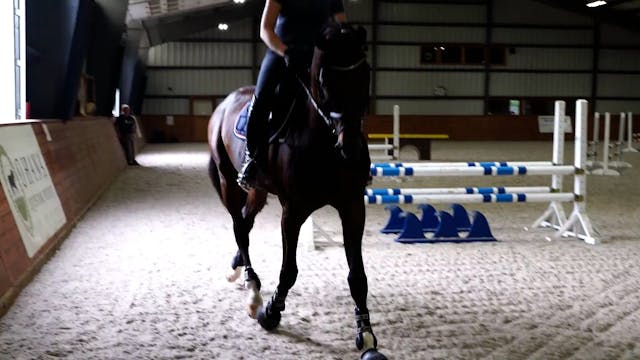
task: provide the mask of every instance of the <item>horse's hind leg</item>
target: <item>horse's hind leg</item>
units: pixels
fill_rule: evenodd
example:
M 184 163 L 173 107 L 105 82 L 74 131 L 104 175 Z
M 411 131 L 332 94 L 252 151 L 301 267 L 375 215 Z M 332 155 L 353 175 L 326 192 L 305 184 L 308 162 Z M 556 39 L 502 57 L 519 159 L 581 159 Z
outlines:
M 209 165 L 209 174 L 216 189 L 232 218 L 234 235 L 238 249 L 232 260 L 231 268 L 233 272 L 227 275 L 227 280 L 233 283 L 239 276 L 244 266 L 244 287 L 251 292 L 247 299 L 247 309 L 250 317 L 256 318 L 257 309 L 262 305 L 262 298 L 260 294 L 261 283 L 258 276 L 252 268 L 249 253 L 249 234 L 254 224 L 255 217 L 265 204 L 266 200 L 266 193 L 256 192 L 252 191 L 249 196 L 239 188 L 234 179 L 228 182 L 220 172 L 212 158 Z
M 231 264 L 231 271 L 226 276 L 227 282 L 235 282 L 241 275 L 245 265 L 244 260 L 242 254 L 240 250 L 238 250 L 232 259 Z
M 232 192 L 236 201 L 228 201 L 227 209 L 231 213 L 235 238 L 238 246 L 238 253 L 234 256 L 234 260 L 231 266 L 240 264 L 244 265 L 244 286 L 249 292 L 246 303 L 249 316 L 256 319 L 258 310 L 262 305 L 263 301 L 260 293 L 261 285 L 260 279 L 252 268 L 251 261 L 249 254 L 249 234 L 254 225 L 255 218 L 266 202 L 266 192 L 253 190 L 246 194 L 233 180 L 232 184 L 228 186 L 227 191 L 228 197 Z M 245 201 L 237 201 L 241 199 Z
M 342 224 L 343 229 L 344 247 L 349 269 L 348 282 L 350 289 L 351 295 L 356 305 L 355 312 L 356 327 L 357 331 L 356 336 L 356 347 L 363 352 L 361 358 L 369 360 L 382 360 L 387 358 L 377 351 L 377 339 L 373 333 L 369 317 L 369 311 L 367 307 L 368 284 L 362 257 L 362 239 L 364 230 L 365 218 L 365 209 L 361 197 L 351 202 L 348 202 L 337 208 Z
M 209 166 L 209 176 L 211 180 L 213 185 L 217 192 L 219 196 L 223 201 L 227 197 L 223 193 L 222 183 L 221 176 L 218 170 L 218 168 L 213 158 L 214 157 L 210 157 Z M 239 249 L 236 254 L 233 258 L 231 262 L 231 267 L 232 271 L 227 274 L 226 278 L 229 282 L 233 282 L 237 280 L 240 276 L 245 264 L 243 255 Z M 225 201 L 225 206 L 228 210 L 228 207 Z

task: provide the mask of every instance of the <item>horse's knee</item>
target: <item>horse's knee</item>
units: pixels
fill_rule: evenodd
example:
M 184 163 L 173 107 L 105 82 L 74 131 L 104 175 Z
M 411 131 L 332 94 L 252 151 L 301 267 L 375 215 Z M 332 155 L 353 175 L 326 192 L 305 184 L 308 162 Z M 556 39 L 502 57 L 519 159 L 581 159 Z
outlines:
M 367 282 L 367 277 L 363 269 L 362 271 L 358 271 L 352 270 L 349 273 L 347 278 L 348 280 L 349 285 L 352 286 L 359 284 L 366 284 Z

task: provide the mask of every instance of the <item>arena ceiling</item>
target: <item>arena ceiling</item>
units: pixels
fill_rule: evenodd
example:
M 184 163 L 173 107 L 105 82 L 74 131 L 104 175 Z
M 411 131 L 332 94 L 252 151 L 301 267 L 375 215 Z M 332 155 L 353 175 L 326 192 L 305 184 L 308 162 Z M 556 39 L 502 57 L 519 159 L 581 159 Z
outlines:
M 220 22 L 228 22 L 257 15 L 261 10 L 264 0 L 134 0 L 130 0 L 127 15 L 127 24 L 139 24 L 146 32 L 151 46 L 179 39 L 194 33 L 208 29 Z M 592 0 L 534 0 L 550 6 L 592 17 L 606 23 L 611 23 L 630 30 L 640 32 L 640 0 L 611 0 L 602 6 L 591 8 L 585 5 Z M 457 3 L 485 3 L 489 0 L 406 0 L 401 2 L 449 3 L 453 1 Z
M 564 9 L 576 13 L 586 15 L 607 23 L 615 24 L 621 27 L 640 32 L 640 0 L 608 0 L 604 5 L 596 7 L 587 7 L 586 4 L 595 0 L 535 0 L 553 7 Z
M 260 13 L 264 0 L 151 0 L 130 0 L 127 13 L 127 23 L 130 28 L 142 28 L 147 35 L 150 46 L 180 39 L 192 34 L 212 28 L 221 22 L 229 22 L 250 17 Z

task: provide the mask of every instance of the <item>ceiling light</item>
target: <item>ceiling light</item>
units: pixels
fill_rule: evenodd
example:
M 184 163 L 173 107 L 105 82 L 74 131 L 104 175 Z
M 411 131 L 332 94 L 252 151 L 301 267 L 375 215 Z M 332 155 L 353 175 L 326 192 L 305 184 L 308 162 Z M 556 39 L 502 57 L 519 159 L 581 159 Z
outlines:
M 586 4 L 587 7 L 591 7 L 591 8 L 600 6 L 605 5 L 608 3 L 605 1 L 599 0 L 597 1 L 593 1 L 589 3 Z
M 225 23 L 219 23 L 218 25 L 218 29 L 222 31 L 227 31 L 229 29 L 229 25 Z
M 245 2 L 245 0 L 233 0 L 233 2 L 237 4 L 241 4 Z

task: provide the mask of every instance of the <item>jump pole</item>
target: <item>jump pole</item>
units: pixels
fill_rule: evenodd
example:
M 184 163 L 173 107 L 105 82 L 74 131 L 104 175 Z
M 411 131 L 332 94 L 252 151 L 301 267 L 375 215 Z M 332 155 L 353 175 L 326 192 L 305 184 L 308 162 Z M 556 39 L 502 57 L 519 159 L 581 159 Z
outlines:
M 536 187 L 471 187 L 449 188 L 388 188 L 366 189 L 366 196 L 387 195 L 417 195 L 440 194 L 498 194 L 521 193 L 549 193 L 553 192 L 552 188 L 547 186 L 540 186 Z
M 527 167 L 532 166 L 549 166 L 553 165 L 553 161 L 492 161 L 488 162 L 384 162 L 372 163 L 370 167 L 373 168 L 382 168 L 386 167 L 391 168 L 405 168 L 409 167 L 413 168 L 444 167 L 482 167 L 493 166 L 497 167 L 502 166 L 523 166 Z
M 629 168 L 633 166 L 631 164 L 622 160 L 623 156 L 623 150 L 625 130 L 626 120 L 626 112 L 621 112 L 619 117 L 618 139 L 615 143 L 615 150 L 616 160 L 611 162 L 611 166 L 618 168 Z
M 386 204 L 413 204 L 456 203 L 514 203 L 537 202 L 568 202 L 573 201 L 575 197 L 573 193 L 508 193 L 504 194 L 436 194 L 414 195 L 381 195 L 365 196 L 365 200 L 366 204 L 375 204 L 379 205 Z
M 427 176 L 431 177 L 436 176 L 504 176 L 531 175 L 570 175 L 574 174 L 574 166 L 552 165 L 547 166 L 534 166 L 530 167 L 522 166 L 501 166 L 471 167 L 449 166 L 437 168 L 435 167 L 395 167 L 397 168 L 381 167 L 371 168 L 370 172 L 372 176 L 401 176 L 408 177 L 412 176 L 423 177 Z M 555 181 L 552 185 L 553 188 L 558 188 L 559 182 Z
M 627 147 L 622 151 L 627 152 L 638 152 L 638 150 L 633 147 L 633 113 L 628 111 L 627 116 Z
M 610 137 L 610 113 L 605 111 L 604 124 L 603 152 L 602 168 L 596 169 L 591 171 L 591 174 L 596 175 L 600 175 L 619 176 L 620 174 L 619 172 L 611 169 L 609 169 L 609 159 Z
M 399 136 L 400 130 L 400 108 L 397 104 L 393 106 L 393 159 L 399 159 L 400 147 L 400 140 Z
M 592 168 L 598 165 L 597 156 L 598 152 L 599 136 L 599 124 L 600 116 L 599 112 L 595 112 L 593 119 L 593 127 L 592 140 L 589 144 L 590 148 L 587 154 L 588 159 L 589 158 L 593 160 L 587 160 L 587 166 Z

